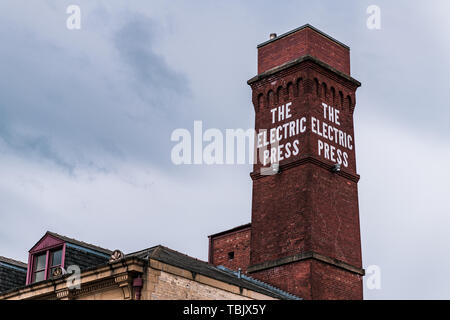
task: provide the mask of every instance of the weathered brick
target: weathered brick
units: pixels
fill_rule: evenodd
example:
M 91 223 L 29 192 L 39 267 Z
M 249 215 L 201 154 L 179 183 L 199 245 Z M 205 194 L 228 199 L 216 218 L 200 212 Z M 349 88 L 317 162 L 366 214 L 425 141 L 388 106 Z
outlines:
M 250 263 L 250 246 L 251 226 L 250 224 L 235 228 L 226 232 L 222 232 L 218 234 L 210 236 L 209 263 L 216 265 L 222 265 L 233 270 L 238 270 L 239 268 L 245 273 Z M 230 253 L 232 253 L 234 257 L 230 258 Z
M 346 74 L 350 75 L 350 52 L 349 48 L 337 42 L 332 40 L 320 31 L 309 26 L 304 26 L 295 32 L 289 33 L 284 36 L 282 35 L 273 41 L 258 47 L 258 73 L 262 73 L 270 69 L 278 66 L 289 61 L 305 55 L 311 55 L 326 63 L 336 69 Z

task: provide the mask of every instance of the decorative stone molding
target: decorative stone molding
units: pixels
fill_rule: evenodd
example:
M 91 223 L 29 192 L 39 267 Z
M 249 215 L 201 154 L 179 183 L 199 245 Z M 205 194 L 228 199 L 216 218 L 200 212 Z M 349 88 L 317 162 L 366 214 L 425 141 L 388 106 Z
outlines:
M 59 300 L 70 300 L 72 297 L 72 292 L 68 289 L 63 289 L 56 292 L 56 298 Z
M 121 275 L 115 277 L 115 282 L 119 284 L 125 282 L 127 282 L 131 280 L 128 275 L 129 274 L 125 274 Z
M 283 265 L 309 259 L 312 259 L 320 261 L 359 275 L 364 277 L 365 273 L 365 270 L 361 268 L 353 266 L 337 259 L 332 258 L 313 252 L 306 252 L 298 254 L 292 256 L 286 257 L 271 261 L 266 262 L 248 267 L 248 273 L 252 273 L 276 267 Z
M 125 299 L 134 299 L 137 290 L 133 289 L 133 280 L 137 277 L 142 277 L 145 270 L 145 261 L 133 257 L 125 258 L 119 263 L 99 266 L 98 268 L 84 271 L 80 274 L 80 289 L 70 289 L 67 284 L 64 274 L 57 278 L 17 289 L 17 290 L 4 293 L 0 293 L 0 300 L 19 299 L 55 299 L 68 300 L 76 299 L 81 296 L 92 296 L 97 293 L 108 292 L 109 290 L 117 292 Z M 141 288 L 140 280 L 135 282 L 136 288 Z
M 114 263 L 119 261 L 125 258 L 123 252 L 117 249 L 114 251 L 110 257 L 109 263 Z
M 115 285 L 116 282 L 112 279 L 107 279 L 109 280 L 103 280 L 103 281 L 88 285 L 83 286 L 83 287 L 75 292 L 74 295 L 78 296 L 101 290 L 105 288 L 111 287 Z
M 53 270 L 52 275 L 52 276 L 54 279 L 62 277 L 62 276 L 67 273 L 66 272 L 62 267 L 57 267 Z
M 132 298 L 132 294 L 133 290 L 132 285 L 132 279 L 127 275 L 129 274 L 126 274 L 122 275 L 115 277 L 115 283 L 117 283 L 122 290 L 123 296 L 125 300 L 131 300 Z

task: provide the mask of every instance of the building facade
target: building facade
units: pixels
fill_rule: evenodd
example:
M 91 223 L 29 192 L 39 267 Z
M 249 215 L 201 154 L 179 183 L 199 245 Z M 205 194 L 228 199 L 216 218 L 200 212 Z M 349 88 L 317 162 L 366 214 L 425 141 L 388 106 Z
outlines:
M 185 300 L 257 300 L 300 299 L 275 287 L 224 267 L 218 267 L 160 245 L 125 255 L 119 250 L 112 251 L 51 232 L 47 232 L 30 251 L 29 263 L 25 264 L 5 258 L 0 258 L 0 299 L 13 300 L 37 299 L 42 300 L 168 300 L 176 299 Z

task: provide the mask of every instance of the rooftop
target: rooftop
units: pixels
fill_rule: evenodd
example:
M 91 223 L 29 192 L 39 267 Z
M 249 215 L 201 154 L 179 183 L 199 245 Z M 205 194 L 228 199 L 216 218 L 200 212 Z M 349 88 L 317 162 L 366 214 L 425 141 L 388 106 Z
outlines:
M 251 223 L 247 223 L 247 224 L 242 225 L 223 231 L 207 236 L 211 238 L 213 237 L 216 237 L 233 232 L 235 232 L 247 229 L 251 227 Z
M 41 238 L 43 238 L 47 235 L 50 235 L 63 241 L 66 242 L 73 244 L 96 251 L 109 255 L 111 255 L 113 251 L 108 249 L 103 248 L 92 244 L 81 241 L 62 235 L 49 231 L 47 231 L 45 235 Z
M 228 269 L 221 266 L 217 267 L 204 261 L 191 257 L 187 255 L 163 246 L 159 245 L 150 248 L 126 255 L 126 257 L 137 257 L 147 260 L 152 259 L 174 266 L 224 282 L 238 286 L 279 299 L 299 300 L 300 298 L 260 281 Z
M 289 35 L 304 29 L 307 28 L 311 29 L 325 37 L 342 46 L 345 48 L 350 50 L 349 46 L 346 45 L 332 37 L 316 28 L 309 24 L 304 25 L 287 32 L 277 36 L 258 45 L 257 48 L 259 48 L 285 37 Z
M 144 261 L 145 264 L 151 260 L 155 260 L 184 270 L 190 271 L 195 279 L 195 275 L 199 274 L 216 280 L 250 290 L 268 296 L 279 299 L 298 300 L 300 298 L 267 284 L 240 273 L 228 269 L 222 266 L 216 266 L 161 245 L 157 245 L 146 249 L 124 255 L 124 259 L 136 259 Z M 38 244 L 47 236 L 51 236 L 59 239 L 65 242 L 73 244 L 111 255 L 112 251 L 81 241 L 48 231 L 37 243 Z M 21 269 L 25 272 L 28 264 L 0 256 L 0 263 L 5 263 Z M 88 268 L 81 271 L 87 272 L 115 263 L 116 261 L 110 262 L 104 261 L 93 264 Z M 12 292 L 21 288 L 25 288 L 22 284 L 21 286 L 12 288 L 1 293 Z M 247 228 L 251 224 L 246 224 L 230 230 L 237 230 Z M 53 281 L 51 278 L 38 282 L 41 284 Z
M 27 264 L 23 262 L 8 258 L 1 256 L 0 257 L 0 263 L 11 265 L 15 267 L 17 267 L 23 269 L 27 269 Z

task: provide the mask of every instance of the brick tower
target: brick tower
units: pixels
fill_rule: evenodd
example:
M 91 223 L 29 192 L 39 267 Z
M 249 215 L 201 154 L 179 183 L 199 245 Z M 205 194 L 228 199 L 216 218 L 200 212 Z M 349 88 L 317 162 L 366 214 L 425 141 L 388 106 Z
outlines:
M 220 263 L 231 268 L 240 268 L 251 276 L 272 284 L 282 289 L 306 299 L 362 299 L 362 277 L 364 273 L 362 266 L 357 184 L 360 177 L 356 171 L 353 117 L 356 90 L 361 84 L 350 76 L 350 50 L 347 46 L 309 25 L 305 25 L 280 36 L 272 35 L 270 40 L 258 45 L 258 75 L 249 80 L 255 112 L 256 147 L 258 160 L 251 175 L 253 181 L 252 224 L 210 236 L 210 262 L 216 264 Z

